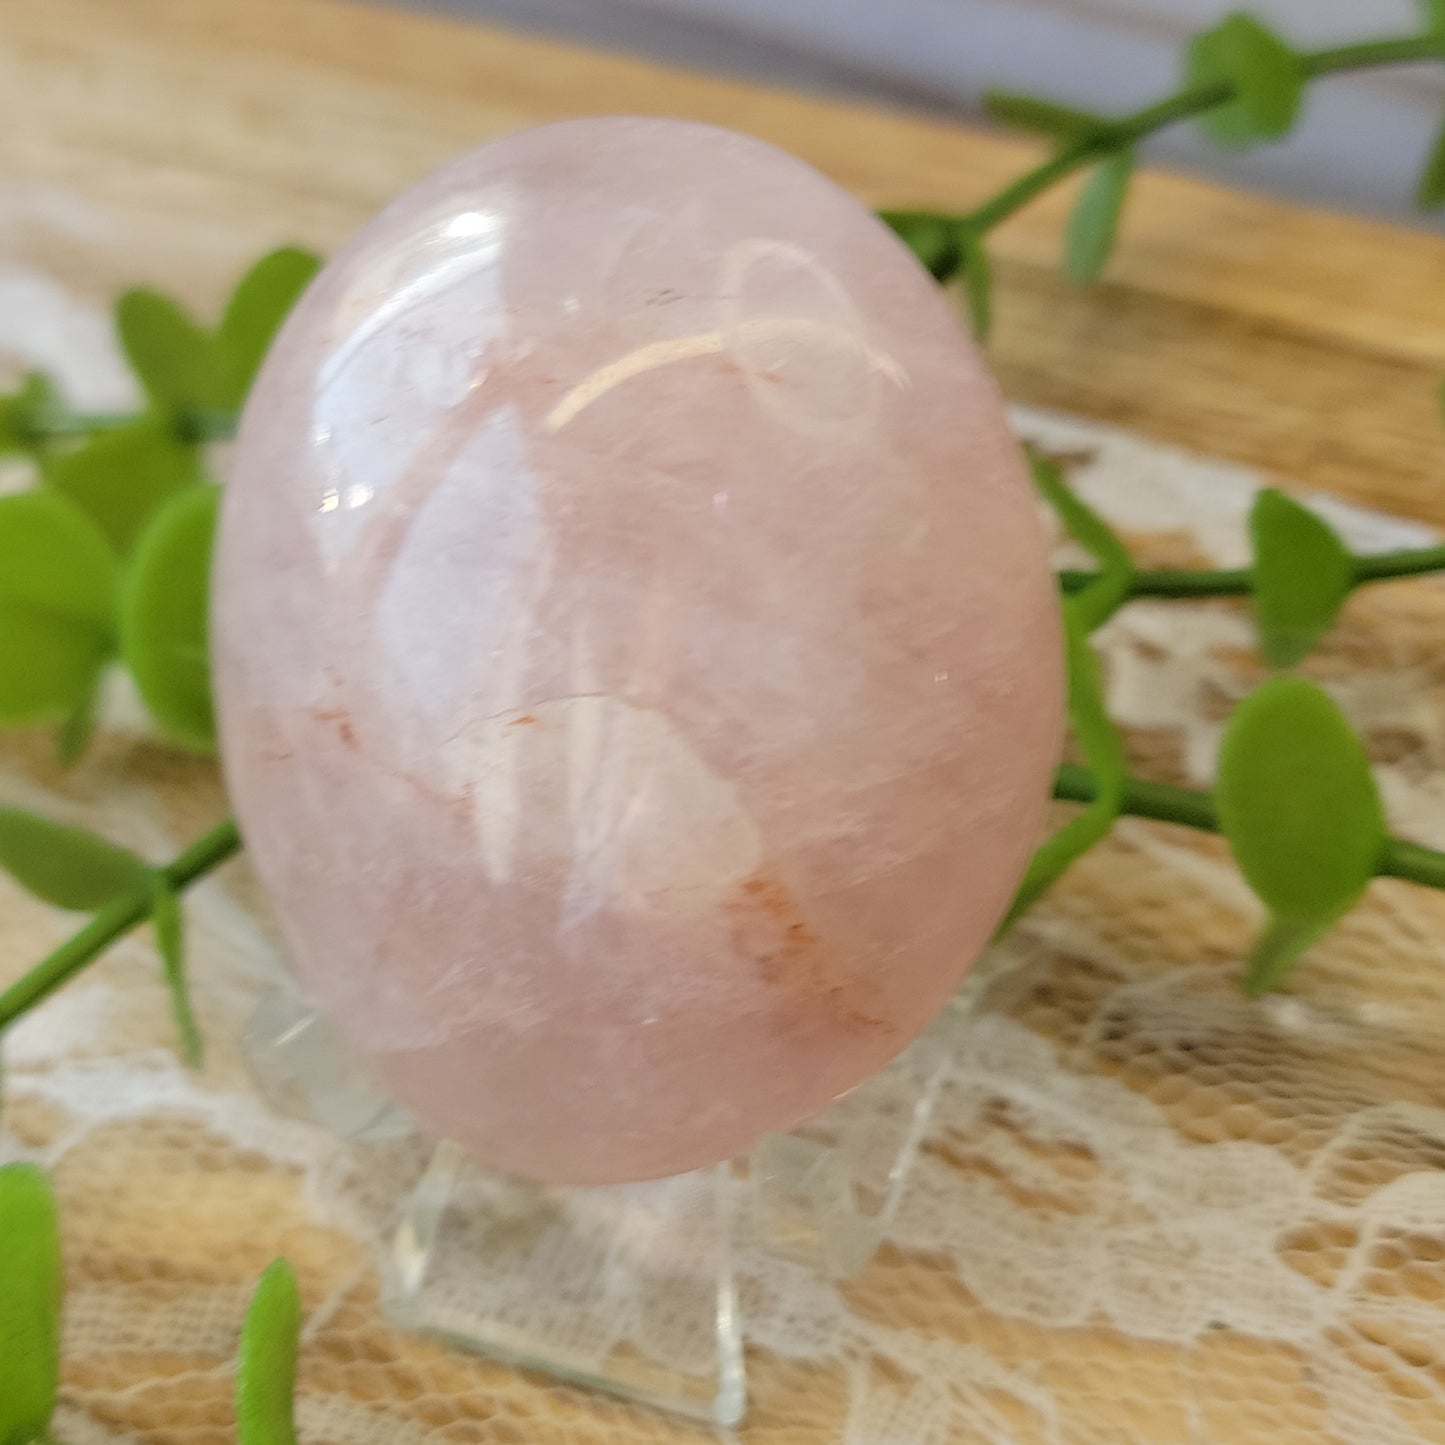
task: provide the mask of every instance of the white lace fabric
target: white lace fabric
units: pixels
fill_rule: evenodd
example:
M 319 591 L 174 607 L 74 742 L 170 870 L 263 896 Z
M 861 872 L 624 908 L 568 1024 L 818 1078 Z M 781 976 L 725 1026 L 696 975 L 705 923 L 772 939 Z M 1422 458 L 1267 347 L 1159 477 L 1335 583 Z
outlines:
M 1387 880 L 1300 965 L 1283 994 L 1250 1003 L 1236 985 L 1258 912 L 1217 839 L 1126 819 L 981 966 L 955 1014 L 948 1067 L 923 1151 L 875 1259 L 842 1283 L 744 1242 L 738 1262 L 753 1406 L 739 1439 L 776 1445 L 1193 1445 L 1445 1442 L 1445 896 Z M 233 1440 L 230 1370 L 247 1293 L 264 1264 L 283 1251 L 298 1269 L 307 1311 L 297 1414 L 306 1445 L 705 1440 L 711 1432 L 449 1350 L 391 1328 L 377 1311 L 377 1261 L 400 1203 L 426 1160 L 424 1141 L 353 1145 L 270 1113 L 249 1087 L 236 1040 L 256 997 L 282 965 L 244 862 L 196 888 L 187 901 L 193 979 L 210 1061 L 198 1075 L 179 1064 L 149 938 L 128 938 L 6 1038 L 1 1158 L 36 1158 L 54 1171 L 63 1207 L 67 1272 L 65 1393 L 56 1433 L 70 1445 L 126 1441 L 206 1445 Z M 1307 671 L 1329 686 L 1365 733 L 1397 831 L 1445 844 L 1445 587 L 1421 580 L 1361 592 Z M 1247 612 L 1235 604 L 1132 603 L 1101 636 L 1112 702 L 1142 773 L 1203 784 L 1227 708 L 1259 675 Z M 1088 424 L 1021 411 L 1021 432 L 1074 459 L 1073 480 L 1153 562 L 1240 562 L 1252 475 Z M 213 770 L 121 727 L 73 774 L 58 772 L 44 737 L 9 738 L 0 754 L 0 797 L 90 825 L 158 860 L 171 855 L 225 809 Z M 73 926 L 0 878 L 0 983 L 17 976 Z M 1359 547 L 1426 541 L 1424 529 L 1331 504 L 1326 510 Z M 665 1354 L 665 1339 L 630 1343 Z

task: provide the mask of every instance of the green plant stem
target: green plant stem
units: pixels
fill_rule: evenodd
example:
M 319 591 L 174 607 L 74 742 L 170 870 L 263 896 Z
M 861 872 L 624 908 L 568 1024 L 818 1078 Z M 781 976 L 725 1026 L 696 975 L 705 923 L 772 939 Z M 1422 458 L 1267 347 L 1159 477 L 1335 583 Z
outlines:
M 1203 791 L 1131 777 L 1125 780 L 1122 813 L 1216 833 L 1221 830 L 1213 795 Z M 1445 889 L 1445 852 L 1391 836 L 1386 839 L 1375 869 L 1377 876 L 1394 877 L 1437 889 Z M 1098 787 L 1090 769 L 1076 764 L 1063 764 L 1056 775 L 1054 797 L 1086 804 L 1093 801 Z
M 1173 124 L 1197 116 L 1233 99 L 1235 89 L 1227 81 L 1186 88 L 1156 103 L 1083 134 L 972 211 L 951 217 L 929 212 L 909 212 L 905 215 L 948 221 L 963 232 L 979 236 L 1001 223 L 1054 184 L 1103 156 L 1128 147 Z M 1338 47 L 1299 55 L 1299 65 L 1307 78 L 1421 60 L 1445 59 L 1445 35 L 1429 33 Z
M 1128 597 L 1194 598 L 1249 595 L 1253 589 L 1253 572 L 1249 569 L 1146 569 L 1135 572 L 1128 590 Z M 1445 571 L 1445 545 L 1426 548 L 1409 549 L 1354 558 L 1354 585 Z M 1080 591 L 1100 575 L 1091 571 L 1066 570 L 1059 574 L 1060 585 L 1065 594 Z
M 1130 776 L 1125 780 L 1123 812 L 1136 816 L 1178 824 L 1209 832 L 1219 832 L 1220 824 L 1212 796 L 1205 792 Z M 1088 804 L 1094 800 L 1098 785 L 1090 769 L 1082 765 L 1065 763 L 1060 766 L 1054 783 L 1054 796 L 1061 800 Z
M 1378 875 L 1403 879 L 1439 889 L 1445 887 L 1445 853 L 1404 840 L 1391 837 L 1387 840 L 1376 870 Z
M 119 899 L 98 913 L 80 930 L 0 994 L 0 1032 L 95 960 L 106 948 L 147 919 L 153 910 L 155 890 L 148 886 L 131 897 Z M 234 855 L 242 844 L 234 819 L 226 819 L 158 871 L 172 892 L 181 892 Z

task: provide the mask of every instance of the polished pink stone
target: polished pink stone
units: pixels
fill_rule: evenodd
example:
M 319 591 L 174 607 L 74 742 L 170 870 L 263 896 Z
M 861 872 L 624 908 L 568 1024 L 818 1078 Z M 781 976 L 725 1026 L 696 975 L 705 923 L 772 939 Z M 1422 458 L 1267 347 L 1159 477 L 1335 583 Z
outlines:
M 600 119 L 548 125 L 481 148 L 423 182 L 366 226 L 323 272 L 283 331 L 247 408 L 224 512 L 214 606 L 224 764 L 249 847 L 306 984 L 385 1085 L 421 1122 L 494 1166 L 548 1180 L 590 1182 L 659 1176 L 726 1158 L 812 1114 L 881 1067 L 931 1021 L 990 936 L 1036 840 L 1060 732 L 1061 670 L 1057 605 L 1034 503 L 994 385 L 947 301 L 897 240 L 847 194 L 800 162 L 743 135 L 672 120 Z

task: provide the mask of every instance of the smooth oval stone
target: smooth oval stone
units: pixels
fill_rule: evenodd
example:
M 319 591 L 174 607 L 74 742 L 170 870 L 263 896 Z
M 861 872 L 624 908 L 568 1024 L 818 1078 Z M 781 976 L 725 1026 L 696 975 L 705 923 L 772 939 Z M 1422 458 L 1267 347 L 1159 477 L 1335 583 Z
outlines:
M 726 1158 L 812 1114 L 886 1064 L 942 1007 L 996 926 L 1037 837 L 1061 728 L 1059 612 L 1034 503 L 994 385 L 938 289 L 893 236 L 843 191 L 792 157 L 727 131 L 667 120 L 601 119 L 554 124 L 487 145 L 427 179 L 368 224 L 322 273 L 283 330 L 245 411 L 220 536 L 213 620 L 226 773 L 247 842 L 306 985 L 394 1096 L 426 1126 L 496 1167 L 551 1181 L 602 1182 L 665 1175 Z

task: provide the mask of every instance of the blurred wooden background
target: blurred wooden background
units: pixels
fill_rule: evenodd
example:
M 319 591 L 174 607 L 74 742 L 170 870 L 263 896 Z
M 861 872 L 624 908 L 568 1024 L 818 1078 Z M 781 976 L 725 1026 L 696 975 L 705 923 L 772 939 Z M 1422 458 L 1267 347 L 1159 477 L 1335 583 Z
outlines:
M 1316 47 L 1411 30 L 1420 21 L 1418 0 L 1250 0 L 1242 7 L 1233 0 L 892 0 L 871 4 L 850 0 L 391 0 L 577 37 L 621 50 L 837 94 L 878 99 L 939 113 L 975 117 L 985 87 L 1020 89 L 1105 109 L 1138 105 L 1169 89 L 1177 74 L 1180 49 L 1188 35 L 1240 7 L 1262 16 L 1299 45 Z M 1445 77 L 1438 68 L 1339 81 L 1317 91 L 1310 104 L 1309 124 L 1286 143 L 1244 156 L 1222 156 L 1185 129 L 1161 139 L 1154 153 L 1169 163 L 1306 200 L 1340 204 L 1416 222 L 1409 205 L 1419 162 L 1445 111 Z

